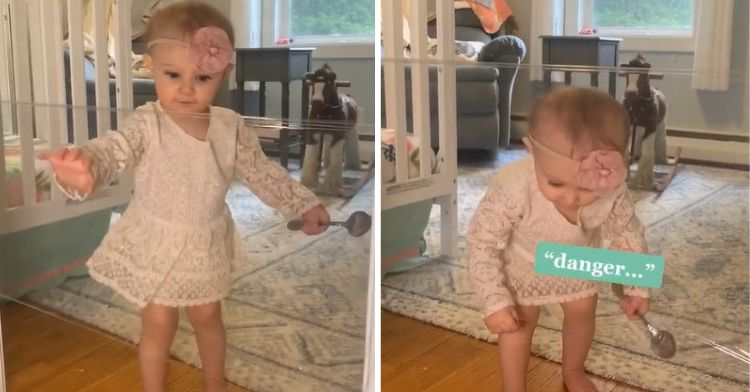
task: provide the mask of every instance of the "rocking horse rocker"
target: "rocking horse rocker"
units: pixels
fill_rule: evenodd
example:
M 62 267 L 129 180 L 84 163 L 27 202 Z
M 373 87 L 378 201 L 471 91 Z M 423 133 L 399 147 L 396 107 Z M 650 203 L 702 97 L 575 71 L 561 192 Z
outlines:
M 358 107 L 353 98 L 346 94 L 338 94 L 337 87 L 350 87 L 351 82 L 337 81 L 335 72 L 326 64 L 313 73 L 306 74 L 305 81 L 311 88 L 311 100 L 305 139 L 306 144 L 301 179 L 302 184 L 323 193 L 338 196 L 347 196 L 342 188 L 344 161 L 347 169 L 360 170 L 358 139 L 356 127 Z M 324 155 L 323 162 L 326 170 L 323 185 L 319 186 L 318 174 L 321 166 L 321 155 Z
M 626 77 L 627 86 L 624 97 L 623 104 L 629 115 L 631 126 L 629 167 L 636 159 L 638 163 L 636 172 L 629 180 L 631 187 L 637 189 L 656 190 L 660 193 L 668 186 L 674 175 L 681 148 L 677 148 L 674 160 L 668 159 L 666 148 L 666 128 L 665 124 L 666 110 L 666 99 L 663 93 L 659 90 L 650 86 L 649 79 L 662 79 L 663 75 L 649 74 L 648 69 L 652 66 L 639 54 L 627 64 L 620 64 L 624 68 L 632 68 L 632 72 L 626 71 L 620 75 Z M 654 181 L 654 164 L 669 165 L 669 171 L 664 178 Z M 638 137 L 638 127 L 643 127 L 644 131 L 642 137 Z

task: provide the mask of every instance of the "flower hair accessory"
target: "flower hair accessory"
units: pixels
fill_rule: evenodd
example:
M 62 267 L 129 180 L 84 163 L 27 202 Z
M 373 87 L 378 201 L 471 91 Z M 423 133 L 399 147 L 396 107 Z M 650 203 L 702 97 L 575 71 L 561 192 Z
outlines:
M 232 47 L 227 34 L 224 30 L 213 26 L 200 28 L 193 36 L 190 48 L 190 57 L 202 71 L 212 73 L 222 72 L 231 61 Z
M 623 161 L 623 157 L 619 152 L 612 150 L 594 150 L 581 162 L 578 172 L 578 183 L 582 187 L 596 191 L 613 190 L 624 181 L 627 175 Z
M 577 166 L 577 181 L 579 186 L 600 193 L 615 189 L 626 179 L 627 175 L 622 154 L 616 151 L 603 149 L 595 150 L 590 153 L 581 161 L 577 161 L 557 152 L 542 144 L 531 135 L 526 138 L 530 144 L 549 154 L 567 161 Z
M 217 73 L 223 71 L 231 61 L 232 51 L 232 46 L 227 34 L 223 29 L 213 26 L 208 26 L 199 29 L 194 33 L 189 43 L 184 41 L 165 38 L 156 39 L 149 42 L 148 47 L 162 43 L 177 45 L 187 47 L 190 58 L 202 72 Z

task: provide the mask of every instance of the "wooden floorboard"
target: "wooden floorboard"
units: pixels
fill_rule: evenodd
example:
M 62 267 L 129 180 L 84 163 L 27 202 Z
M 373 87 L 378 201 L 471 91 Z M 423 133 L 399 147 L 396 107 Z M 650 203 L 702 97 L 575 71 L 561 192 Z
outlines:
M 137 348 L 115 336 L 91 327 L 85 327 L 80 322 L 51 315 L 24 305 L 12 302 L 0 304 L 0 317 L 2 321 L 3 342 L 6 376 L 7 392 L 106 392 L 139 391 L 141 387 Z M 168 391 L 201 391 L 202 375 L 201 370 L 171 358 L 168 370 Z M 227 392 L 249 392 L 249 390 L 235 385 L 229 385 Z
M 499 370 L 499 360 L 496 345 L 383 310 L 381 317 L 381 385 L 383 392 L 500 392 L 501 376 Z M 566 392 L 562 380 L 561 366 L 555 362 L 532 356 L 529 366 L 527 382 L 529 392 Z M 596 376 L 591 377 L 601 392 L 646 392 L 640 389 Z

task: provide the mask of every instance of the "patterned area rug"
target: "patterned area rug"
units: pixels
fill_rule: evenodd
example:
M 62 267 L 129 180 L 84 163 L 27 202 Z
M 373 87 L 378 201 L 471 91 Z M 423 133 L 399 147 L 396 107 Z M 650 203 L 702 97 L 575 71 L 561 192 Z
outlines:
M 332 228 L 321 236 L 311 237 L 288 231 L 282 215 L 262 204 L 244 188 L 234 185 L 227 199 L 248 252 L 248 261 L 237 274 L 232 293 L 223 303 L 224 319 L 227 329 L 227 378 L 256 392 L 273 391 L 361 391 L 364 357 L 369 251 L 369 235 L 354 239 L 343 229 Z M 30 293 L 26 298 L 124 338 L 136 343 L 140 332 L 139 310 L 106 287 L 86 277 L 70 279 L 57 288 Z M 342 200 L 323 199 L 333 220 L 345 219 L 354 210 L 372 211 L 372 189 L 370 184 L 342 209 Z M 199 359 L 192 330 L 185 317 L 181 317 L 179 329 L 172 350 L 174 356 L 188 363 L 198 365 Z
M 706 338 L 722 345 L 748 351 L 748 173 L 744 172 L 694 166 L 680 166 L 678 173 L 667 190 L 657 199 L 654 193 L 636 191 L 637 213 L 646 226 L 650 252 L 665 257 L 666 265 L 663 288 L 656 289 L 648 319 L 658 327 L 667 329 L 674 334 L 678 345 L 677 355 L 667 361 L 651 354 L 642 324 L 628 321 L 619 310 L 616 299 L 603 283 L 600 290 L 595 341 L 587 362 L 588 371 L 602 376 L 654 391 L 748 391 L 748 376 L 746 364 L 704 343 Z M 382 282 L 382 308 L 488 341 L 497 339 L 488 333 L 475 306 L 465 267 L 465 235 L 471 215 L 486 189 L 488 181 L 500 166 L 522 154 L 502 152 L 508 156 L 490 168 L 485 165 L 459 166 L 459 257 L 455 260 L 439 259 L 439 216 L 434 212 L 425 236 L 434 261 L 414 270 L 387 276 Z M 561 310 L 556 306 L 544 308 L 533 342 L 533 353 L 559 362 L 561 358 Z

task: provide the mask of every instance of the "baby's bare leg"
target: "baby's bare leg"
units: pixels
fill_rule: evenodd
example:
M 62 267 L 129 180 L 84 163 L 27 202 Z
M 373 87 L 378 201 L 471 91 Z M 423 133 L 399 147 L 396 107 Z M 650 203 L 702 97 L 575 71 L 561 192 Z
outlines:
M 160 392 L 166 390 L 166 380 L 170 346 L 175 335 L 178 319 L 177 309 L 153 304 L 149 304 L 141 310 L 142 329 L 139 347 L 140 368 L 143 382 L 143 388 L 145 392 Z
M 526 392 L 526 376 L 529 359 L 532 336 L 537 323 L 539 312 L 539 306 L 515 306 L 520 320 L 520 327 L 516 332 L 500 334 L 498 342 L 502 375 L 501 379 L 503 392 Z
M 221 315 L 221 306 L 220 302 L 213 302 L 213 303 L 185 308 L 188 319 L 195 330 L 196 338 L 204 376 L 205 391 L 210 392 L 225 391 L 226 386 L 224 377 L 226 338 L 225 331 Z
M 564 383 L 570 392 L 596 392 L 597 388 L 585 373 L 584 366 L 593 338 L 595 326 L 595 313 L 597 302 L 597 295 L 561 304 L 564 314 L 563 333 L 563 345 L 562 364 Z

